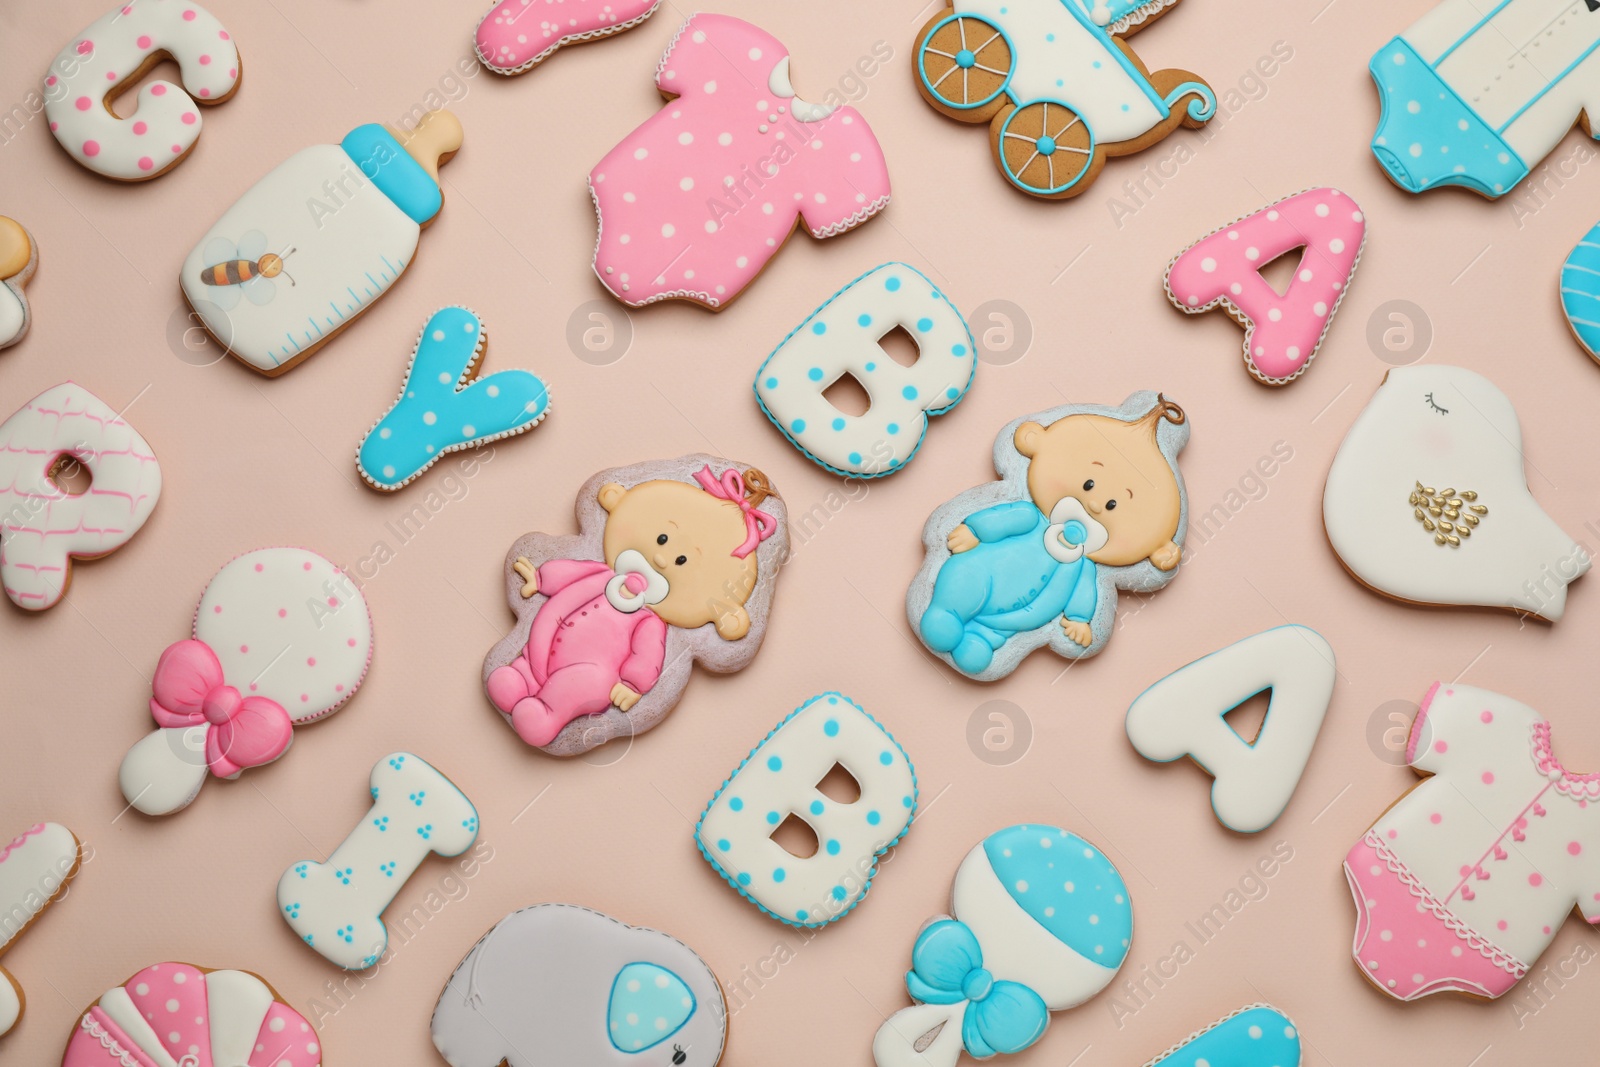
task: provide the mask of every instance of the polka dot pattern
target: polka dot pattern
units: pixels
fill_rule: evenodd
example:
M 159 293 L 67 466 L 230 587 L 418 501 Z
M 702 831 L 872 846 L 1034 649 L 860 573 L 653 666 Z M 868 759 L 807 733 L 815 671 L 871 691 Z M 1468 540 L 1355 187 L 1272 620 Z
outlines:
M 1126 956 L 1132 935 L 1132 911 L 1127 887 L 1117 868 L 1097 849 L 1083 838 L 1059 828 L 1035 825 L 1019 825 L 988 836 L 982 846 L 998 880 L 1018 906 L 1055 939 L 1087 959 L 1109 968 L 1117 968 Z

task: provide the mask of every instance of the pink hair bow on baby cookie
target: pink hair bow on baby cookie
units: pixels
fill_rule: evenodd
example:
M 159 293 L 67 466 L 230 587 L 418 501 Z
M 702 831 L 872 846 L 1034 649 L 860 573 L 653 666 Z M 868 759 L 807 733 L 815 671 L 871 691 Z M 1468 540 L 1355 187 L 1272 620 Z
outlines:
M 713 472 L 711 466 L 707 465 L 693 476 L 704 490 L 715 497 L 735 503 L 742 509 L 747 528 L 747 539 L 731 553 L 738 558 L 745 558 L 763 541 L 772 536 L 778 527 L 777 520 L 754 506 L 774 494 L 761 472 L 751 469 L 746 477 L 733 467 L 725 470 L 719 479 Z
M 204 752 L 207 766 L 218 777 L 233 778 L 247 768 L 266 764 L 278 758 L 291 745 L 293 725 L 289 714 L 278 702 L 261 696 L 244 696 L 225 681 L 222 667 L 214 651 L 202 641 L 187 638 L 170 646 L 161 654 L 152 682 L 151 715 L 159 726 L 170 730 L 206 726 Z

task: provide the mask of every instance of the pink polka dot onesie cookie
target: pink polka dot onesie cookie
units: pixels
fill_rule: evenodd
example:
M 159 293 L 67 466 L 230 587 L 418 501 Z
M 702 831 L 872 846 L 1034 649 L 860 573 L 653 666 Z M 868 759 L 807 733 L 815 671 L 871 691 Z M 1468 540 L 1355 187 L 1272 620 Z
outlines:
M 1474 687 L 1437 682 L 1424 698 L 1406 745 L 1407 763 L 1427 778 L 1388 809 L 1348 853 L 1343 865 L 1358 912 L 1352 955 L 1361 971 L 1378 989 L 1403 1002 L 1446 991 L 1492 999 L 1507 993 L 1529 971 L 1574 907 L 1592 925 L 1600 921 L 1600 774 L 1567 771 L 1553 749 L 1551 724 L 1533 709 L 1507 697 Z
M 746 22 L 725 15 L 695 14 L 681 26 L 658 65 L 655 83 L 669 103 L 620 142 L 590 173 L 589 183 L 600 223 L 593 270 L 609 291 L 629 307 L 682 298 L 715 310 L 725 307 L 753 280 L 799 224 L 817 239 L 832 237 L 865 222 L 889 203 L 890 184 L 882 149 L 861 115 L 852 107 L 801 100 L 791 84 L 789 51 L 777 38 Z

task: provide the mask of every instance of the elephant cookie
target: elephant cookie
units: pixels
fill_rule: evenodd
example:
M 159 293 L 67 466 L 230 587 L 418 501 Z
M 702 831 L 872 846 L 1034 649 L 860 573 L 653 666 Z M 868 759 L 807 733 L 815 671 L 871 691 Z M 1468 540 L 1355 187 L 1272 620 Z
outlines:
M 319 1036 L 307 1021 L 258 975 L 241 970 L 207 970 L 185 963 L 169 962 L 149 966 L 103 995 L 81 1015 L 64 1054 L 61 1067 L 299 1067 L 320 1067 L 322 1056 Z
M 587 481 L 577 493 L 578 536 L 525 535 L 510 548 L 504 570 L 508 602 L 519 623 L 489 652 L 482 671 L 487 696 L 523 741 L 552 755 L 572 756 L 617 737 L 635 735 L 657 726 L 681 696 L 695 662 L 720 674 L 740 670 L 754 658 L 763 639 L 779 568 L 789 552 L 785 505 L 761 471 L 703 454 L 603 471 Z
M 0 849 L 0 930 L 0 956 L 4 953 L 41 912 L 66 893 L 69 882 L 76 876 L 81 864 L 81 846 L 74 834 L 60 823 L 46 822 L 31 826 Z M 0 1037 L 4 1037 L 16 1025 L 26 1007 L 23 987 L 0 966 Z
M 1189 507 L 1177 456 L 1188 440 L 1189 424 L 1183 409 L 1158 393 L 1138 392 L 1119 406 L 1067 405 L 1008 422 L 994 442 L 994 463 L 1001 480 L 968 490 L 935 510 L 923 529 L 925 560 L 906 597 L 911 626 L 928 648 L 968 677 L 987 682 L 1009 675 L 1029 652 L 1044 646 L 1071 660 L 1096 654 L 1107 644 L 1114 627 L 1118 590 L 1152 593 L 1177 575 Z
M 362 684 L 372 654 L 372 625 L 365 597 L 351 579 L 331 561 L 308 549 L 268 548 L 245 553 L 226 564 L 209 582 L 196 609 L 191 637 L 168 646 L 158 660 L 152 680 L 149 708 L 157 728 L 127 752 L 118 777 L 128 804 L 147 815 L 167 815 L 191 804 L 209 776 L 235 780 L 245 769 L 272 762 L 288 751 L 295 727 L 319 720 L 342 708 Z
M 480 22 L 475 35 L 475 48 L 479 61 L 492 72 L 506 76 L 525 73 L 564 46 L 596 40 L 633 28 L 651 16 L 662 0 L 555 0 L 533 5 L 530 0 L 497 0 Z
M 1467 369 L 1442 365 L 1420 364 L 1390 370 L 1336 452 L 1324 489 L 1323 518 L 1328 540 L 1341 563 L 1361 584 L 1397 600 L 1428 605 L 1493 607 L 1556 621 L 1564 614 L 1568 584 L 1587 572 L 1592 562 L 1585 548 L 1559 528 L 1532 497 L 1525 477 L 1521 425 L 1509 400 L 1491 381 Z
M 30 234 L 19 222 L 0 215 L 0 350 L 18 343 L 25 337 L 31 323 L 31 313 L 24 289 L 38 267 L 38 249 Z
M 586 907 L 555 903 L 534 905 L 512 913 L 487 932 L 456 968 L 439 997 L 430 1025 L 434 1046 L 452 1067 L 541 1067 L 548 1063 L 591 1067 L 713 1067 L 720 1061 L 726 1040 L 727 1010 L 717 977 L 692 949 L 669 935 L 643 927 L 632 927 Z

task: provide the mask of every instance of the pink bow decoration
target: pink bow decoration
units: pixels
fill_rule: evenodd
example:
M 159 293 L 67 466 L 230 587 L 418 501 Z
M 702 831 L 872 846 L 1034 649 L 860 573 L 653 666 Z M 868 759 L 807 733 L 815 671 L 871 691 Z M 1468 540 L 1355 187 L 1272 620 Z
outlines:
M 744 559 L 763 541 L 770 537 L 777 529 L 777 522 L 772 516 L 753 507 L 747 498 L 747 488 L 744 478 L 737 469 L 731 468 L 723 472 L 719 480 L 708 464 L 693 476 L 703 489 L 714 497 L 736 503 L 743 512 L 747 530 L 747 536 L 744 542 L 731 553 L 734 557 Z
M 206 725 L 205 759 L 213 775 L 226 778 L 236 777 L 245 768 L 263 765 L 276 759 L 290 746 L 293 724 L 288 712 L 278 703 L 266 697 L 242 696 L 237 689 L 225 683 L 221 664 L 210 647 L 200 640 L 190 639 L 174 643 L 161 654 L 152 681 L 151 715 L 160 727 L 174 730 Z

